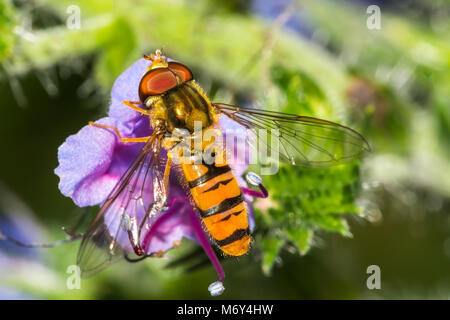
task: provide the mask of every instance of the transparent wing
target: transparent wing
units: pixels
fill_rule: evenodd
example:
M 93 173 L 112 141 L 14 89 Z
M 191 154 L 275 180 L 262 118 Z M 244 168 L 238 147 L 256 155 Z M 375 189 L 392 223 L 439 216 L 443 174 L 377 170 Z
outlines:
M 255 147 L 259 146 L 259 151 L 269 151 L 273 157 L 279 156 L 281 161 L 296 165 L 309 166 L 330 166 L 348 162 L 357 158 L 365 151 L 370 151 L 369 145 L 363 136 L 351 128 L 332 122 L 315 118 L 263 110 L 239 107 L 225 104 L 213 103 L 214 107 L 223 114 L 248 129 L 252 129 L 247 134 L 247 140 Z
M 80 268 L 83 277 L 89 277 L 104 269 L 113 263 L 124 257 L 126 252 L 135 250 L 133 243 L 138 243 L 139 235 L 143 228 L 147 229 L 153 217 L 158 213 L 154 211 L 154 206 L 161 198 L 166 196 L 164 182 L 164 167 L 160 152 L 160 141 L 154 134 L 140 151 L 134 161 L 123 175 L 106 200 L 85 234 L 81 243 L 77 258 L 77 264 Z

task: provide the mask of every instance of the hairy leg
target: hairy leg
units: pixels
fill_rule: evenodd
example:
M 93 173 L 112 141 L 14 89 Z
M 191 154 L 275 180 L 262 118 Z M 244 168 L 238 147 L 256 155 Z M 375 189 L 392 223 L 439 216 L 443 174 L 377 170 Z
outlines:
M 150 115 L 150 111 L 139 107 L 137 106 L 141 104 L 141 102 L 136 101 L 132 101 L 124 100 L 123 103 L 128 107 L 144 115 Z
M 147 142 L 150 137 L 149 136 L 145 137 L 127 138 L 123 138 L 120 133 L 117 127 L 112 126 L 108 125 L 98 124 L 93 122 L 89 122 L 89 125 L 92 126 L 100 128 L 108 129 L 113 130 L 119 139 L 121 141 L 124 143 L 130 143 L 135 142 L 142 143 Z

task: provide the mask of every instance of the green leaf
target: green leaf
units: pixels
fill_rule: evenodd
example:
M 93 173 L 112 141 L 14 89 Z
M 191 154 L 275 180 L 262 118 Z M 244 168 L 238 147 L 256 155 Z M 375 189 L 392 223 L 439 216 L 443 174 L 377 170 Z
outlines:
M 262 270 L 265 275 L 270 275 L 272 269 L 281 249 L 285 242 L 283 238 L 274 234 L 268 234 L 260 239 L 260 244 L 262 247 L 263 251 Z
M 126 20 L 119 18 L 113 23 L 109 27 L 106 32 L 102 33 L 98 40 L 102 43 L 102 50 L 101 55 L 96 65 L 96 78 L 101 85 L 106 88 L 111 88 L 115 80 L 129 65 L 135 61 L 138 56 L 138 42 L 131 26 Z
M 345 219 L 337 217 L 330 215 L 326 215 L 322 216 L 318 216 L 311 219 L 310 221 L 318 227 L 325 230 L 330 231 L 337 232 L 344 236 L 348 237 L 352 236 L 351 235 L 347 221 Z
M 306 254 L 309 250 L 312 244 L 313 240 L 314 232 L 312 229 L 302 228 L 287 228 L 285 231 L 287 237 L 296 247 L 301 255 L 302 255 Z
M 14 32 L 13 34 L 15 24 L 15 20 L 14 11 L 9 0 L 0 2 L 0 61 L 3 61 L 4 58 L 8 57 L 12 54 L 12 50 L 14 43 Z

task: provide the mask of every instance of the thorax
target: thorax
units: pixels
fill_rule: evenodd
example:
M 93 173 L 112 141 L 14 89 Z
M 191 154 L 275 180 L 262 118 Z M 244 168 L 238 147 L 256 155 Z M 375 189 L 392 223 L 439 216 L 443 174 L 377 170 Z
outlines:
M 170 134 L 175 128 L 188 130 L 191 134 L 194 130 L 203 129 L 209 127 L 218 121 L 219 116 L 215 111 L 211 103 L 203 91 L 201 87 L 192 80 L 168 91 L 147 101 L 147 106 L 151 109 L 150 121 L 153 128 L 158 123 L 164 123 L 166 129 Z

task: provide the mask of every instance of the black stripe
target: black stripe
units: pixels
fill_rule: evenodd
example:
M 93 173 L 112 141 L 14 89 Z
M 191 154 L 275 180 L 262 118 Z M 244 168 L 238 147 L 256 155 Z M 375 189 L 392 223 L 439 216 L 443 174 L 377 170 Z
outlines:
M 188 182 L 190 190 L 220 175 L 228 172 L 232 170 L 230 168 L 228 165 L 223 166 L 207 165 L 203 164 L 208 168 L 208 170 L 205 174 L 194 180 Z
M 189 97 L 191 99 L 199 104 L 198 108 L 202 107 L 202 109 L 208 116 L 209 118 L 209 113 L 208 104 L 203 97 L 198 92 L 198 90 L 189 83 L 188 85 L 183 88 L 186 90 L 186 93 Z
M 187 88 L 186 86 L 182 86 L 178 92 L 181 99 L 182 98 L 184 102 L 185 100 L 191 110 L 199 109 L 199 108 L 196 104 L 192 96 L 188 94 Z
M 162 95 L 163 104 L 164 104 L 166 108 L 169 112 L 167 112 L 168 118 L 168 122 L 172 124 L 176 128 L 184 128 L 186 125 L 184 121 L 179 119 L 176 115 L 173 109 L 176 104 L 175 98 L 173 98 L 177 95 L 176 91 L 171 94 L 166 94 Z
M 232 215 L 236 216 L 242 213 L 243 212 L 245 211 L 243 210 L 239 210 L 241 211 L 234 212 L 227 215 L 227 216 L 216 222 L 214 223 L 220 223 L 218 222 L 226 221 L 230 219 Z
M 189 115 L 192 112 L 194 105 L 186 96 L 183 92 L 183 88 L 179 86 L 179 90 L 175 91 L 174 93 L 176 97 L 177 98 L 182 101 L 183 105 L 186 106 L 186 110 Z
M 237 196 L 232 198 L 228 198 L 224 200 L 219 204 L 208 209 L 204 210 L 199 210 L 202 217 L 204 218 L 217 214 L 221 213 L 230 209 L 236 206 L 245 200 L 243 198 L 242 193 Z
M 221 247 L 232 243 L 245 237 L 246 236 L 250 235 L 250 231 L 249 228 L 245 228 L 247 229 L 238 229 L 233 232 L 230 236 L 222 240 L 216 240 L 217 245 Z
M 230 179 L 222 181 L 217 182 L 215 185 L 208 189 L 202 192 L 204 193 L 209 192 L 215 190 L 217 190 L 218 189 L 220 185 L 222 185 L 226 186 L 229 182 L 233 181 L 234 178 L 230 178 Z
M 177 95 L 189 109 L 189 113 L 193 112 L 191 111 L 197 108 L 196 107 L 194 101 L 187 95 L 185 86 L 180 86 L 178 91 L 177 92 L 176 91 Z

